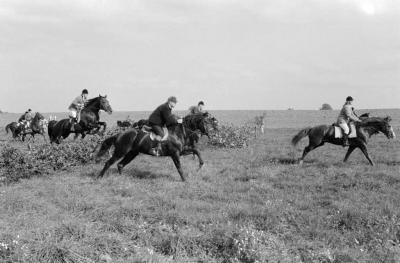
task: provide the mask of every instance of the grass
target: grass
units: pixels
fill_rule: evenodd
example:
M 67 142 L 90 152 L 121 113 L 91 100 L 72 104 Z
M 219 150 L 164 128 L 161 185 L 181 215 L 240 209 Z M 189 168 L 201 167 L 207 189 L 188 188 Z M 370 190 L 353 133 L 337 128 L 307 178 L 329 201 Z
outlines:
M 347 164 L 341 163 L 346 150 L 340 147 L 327 145 L 310 153 L 302 167 L 292 161 L 301 155 L 301 151 L 308 140 L 303 141 L 297 150 L 288 145 L 290 138 L 297 132 L 298 128 L 275 128 L 266 130 L 265 134 L 243 149 L 216 149 L 204 147 L 202 153 L 206 163 L 205 167 L 197 173 L 198 162 L 190 156 L 183 158 L 182 163 L 189 176 L 188 183 L 182 183 L 171 160 L 140 156 L 127 166 L 122 175 L 118 175 L 116 168 L 112 167 L 103 179 L 95 181 L 92 177 L 99 172 L 103 164 L 90 164 L 32 179 L 24 179 L 17 183 L 0 187 L 0 262 L 11 262 L 332 262 L 400 262 L 400 168 L 399 140 L 389 142 L 382 135 L 372 138 L 368 149 L 377 166 L 370 167 L 361 152 L 355 151 Z

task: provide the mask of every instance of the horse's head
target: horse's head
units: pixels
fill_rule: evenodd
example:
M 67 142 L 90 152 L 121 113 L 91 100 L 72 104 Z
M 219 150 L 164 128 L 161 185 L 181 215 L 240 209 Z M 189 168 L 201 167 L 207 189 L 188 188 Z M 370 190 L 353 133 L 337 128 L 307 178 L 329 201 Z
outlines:
M 388 116 L 384 118 L 378 117 L 372 117 L 365 119 L 363 119 L 362 125 L 364 126 L 371 127 L 377 131 L 373 133 L 381 132 L 389 139 L 395 138 L 396 136 L 390 123 L 391 121 L 392 120 L 390 116 Z
M 112 113 L 112 109 L 110 105 L 108 100 L 107 99 L 107 95 L 103 96 L 99 95 L 99 97 L 98 97 L 100 101 L 100 109 L 105 111 L 110 114 Z
M 218 130 L 218 126 L 219 124 L 217 119 L 213 116 L 209 115 L 206 119 L 207 124 L 210 125 L 213 130 Z
M 384 118 L 383 119 L 384 122 L 382 132 L 388 137 L 386 138 L 392 139 L 396 137 L 395 133 L 393 129 L 393 128 L 390 123 L 392 119 L 390 118 L 392 117 L 388 116 Z
M 37 112 L 36 113 L 34 117 L 34 119 L 38 120 L 42 120 L 45 119 L 43 115 L 41 113 Z

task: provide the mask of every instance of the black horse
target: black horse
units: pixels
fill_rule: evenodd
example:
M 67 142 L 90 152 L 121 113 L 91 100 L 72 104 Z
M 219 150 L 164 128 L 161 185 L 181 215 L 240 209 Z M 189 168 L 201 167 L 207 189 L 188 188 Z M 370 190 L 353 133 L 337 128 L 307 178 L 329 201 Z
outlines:
M 377 133 L 382 132 L 388 139 L 395 138 L 395 134 L 390 124 L 391 118 L 389 117 L 384 118 L 376 117 L 368 117 L 368 114 L 364 114 L 359 117 L 362 121 L 355 124 L 357 137 L 353 138 L 349 138 L 349 143 L 350 145 L 343 161 L 346 162 L 353 151 L 357 148 L 361 150 L 371 165 L 375 165 L 368 154 L 367 147 L 368 138 Z M 304 149 L 302 157 L 299 160 L 301 165 L 306 155 L 311 151 L 327 143 L 338 145 L 343 145 L 343 138 L 335 138 L 335 130 L 333 125 L 320 125 L 318 126 L 305 128 L 292 138 L 292 145 L 296 146 L 301 139 L 307 136 L 309 137 L 309 145 Z
M 150 134 L 140 129 L 131 129 L 127 131 L 113 136 L 107 139 L 103 142 L 99 151 L 97 154 L 96 159 L 97 160 L 106 153 L 111 146 L 115 146 L 114 154 L 106 163 L 98 177 L 102 177 L 109 168 L 113 164 L 120 159 L 123 158 L 117 165 L 119 173 L 121 173 L 122 169 L 140 153 L 149 154 L 150 150 L 156 145 L 156 142 L 152 140 Z M 199 138 L 198 134 L 188 128 L 183 124 L 178 124 L 168 127 L 169 134 L 166 141 L 161 142 L 161 156 L 170 156 L 172 159 L 181 177 L 182 181 L 186 181 L 186 176 L 181 168 L 180 159 L 180 155 L 196 154 L 199 160 L 199 170 L 203 165 L 204 163 L 198 150 L 195 145 Z M 202 122 L 198 128 L 200 130 L 206 132 L 207 128 L 205 122 Z
M 44 117 L 41 113 L 37 112 L 36 112 L 30 123 L 29 127 L 25 127 L 25 126 L 16 122 L 13 122 L 9 124 L 5 127 L 7 134 L 9 130 L 12 132 L 14 138 L 21 136 L 22 141 L 26 141 L 25 140 L 26 135 L 31 135 L 31 138 L 34 138 L 35 134 L 41 134 L 46 142 L 45 131 L 45 130 L 48 124 L 47 120 Z
M 110 114 L 112 113 L 112 109 L 107 99 L 107 96 L 100 96 L 90 99 L 82 110 L 80 114 L 80 121 L 78 124 L 74 124 L 74 131 L 71 131 L 72 125 L 69 119 L 63 119 L 59 121 L 49 121 L 48 133 L 50 138 L 51 143 L 55 142 L 59 144 L 61 142 L 61 138 L 66 139 L 71 133 L 75 133 L 75 140 L 79 134 L 80 134 L 83 139 L 87 134 L 94 134 L 98 132 L 102 125 L 104 133 L 106 126 L 106 122 L 100 122 L 99 111 L 103 110 Z
M 186 127 L 194 131 L 199 130 L 202 135 L 206 135 L 209 139 L 210 137 L 209 131 L 210 129 L 209 128 L 205 130 L 201 130 L 201 127 L 207 127 L 211 126 L 212 129 L 217 130 L 218 128 L 218 122 L 215 117 L 213 117 L 207 112 L 203 113 L 193 114 L 191 114 L 184 117 L 183 120 Z

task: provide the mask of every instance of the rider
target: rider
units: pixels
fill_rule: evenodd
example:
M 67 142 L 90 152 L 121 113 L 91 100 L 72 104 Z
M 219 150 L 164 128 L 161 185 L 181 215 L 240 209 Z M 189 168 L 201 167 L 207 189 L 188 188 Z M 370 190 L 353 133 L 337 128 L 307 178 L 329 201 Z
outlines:
M 79 123 L 80 119 L 80 112 L 83 108 L 84 107 L 86 102 L 87 102 L 88 91 L 87 89 L 83 89 L 81 95 L 75 98 L 70 105 L 68 109 L 70 112 L 70 116 L 69 114 L 70 119 L 70 123 L 72 123 L 71 127 L 71 131 L 74 131 L 74 127 L 76 123 Z
M 172 110 L 176 105 L 177 101 L 176 97 L 172 96 L 168 98 L 167 102 L 162 104 L 155 109 L 151 114 L 149 118 L 149 124 L 156 135 L 157 135 L 155 139 L 157 142 L 157 147 L 150 150 L 150 154 L 156 156 L 160 156 L 161 146 L 161 141 L 164 135 L 163 127 L 168 126 L 172 124 L 182 123 L 182 119 L 178 118 L 172 114 Z
M 350 130 L 349 129 L 349 125 L 348 125 L 350 121 L 358 122 L 362 121 L 356 116 L 354 112 L 354 108 L 352 106 L 353 98 L 350 96 L 348 96 L 345 103 L 342 108 L 339 114 L 337 121 L 337 125 L 342 128 L 344 132 L 343 137 L 343 147 L 348 146 L 349 146 L 349 143 L 348 138 Z
M 199 101 L 197 106 L 192 106 L 189 108 L 190 114 L 196 114 L 203 113 L 204 111 L 204 105 L 205 105 L 203 101 Z
M 29 128 L 31 122 L 33 118 L 33 114 L 31 109 L 29 109 L 19 118 L 18 122 L 19 120 L 19 125 L 23 125 L 25 128 L 25 129 Z

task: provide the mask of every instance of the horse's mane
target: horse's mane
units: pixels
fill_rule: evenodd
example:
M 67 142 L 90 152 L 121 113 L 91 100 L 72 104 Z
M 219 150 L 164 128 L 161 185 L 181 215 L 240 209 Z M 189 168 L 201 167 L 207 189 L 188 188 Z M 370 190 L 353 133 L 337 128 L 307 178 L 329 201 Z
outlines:
M 90 106 L 100 98 L 102 97 L 100 96 L 92 98 L 88 100 L 87 100 L 86 104 L 84 108 L 88 108 L 86 107 Z

